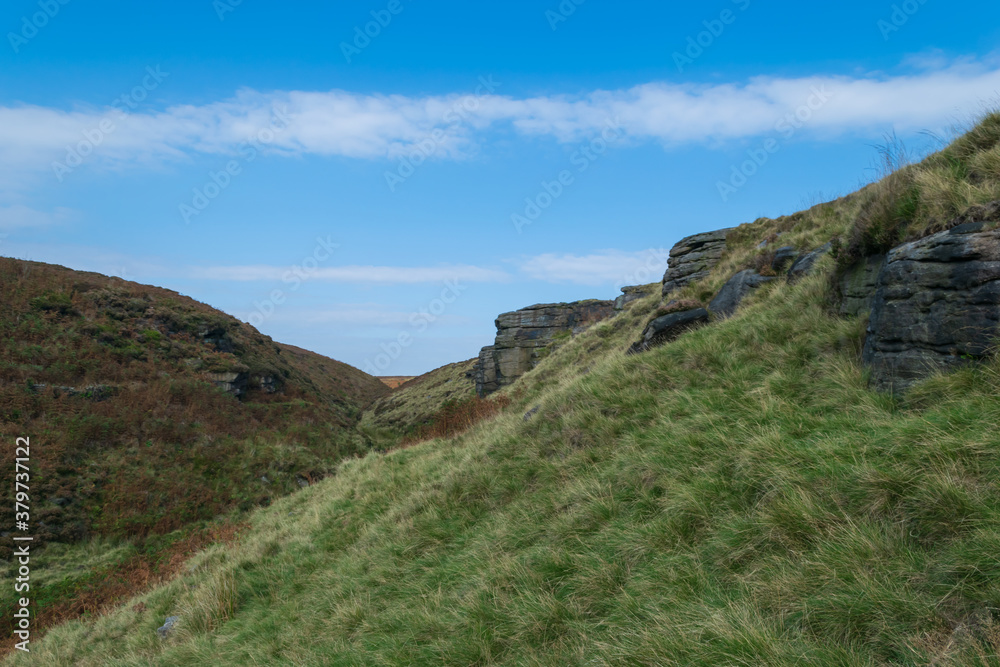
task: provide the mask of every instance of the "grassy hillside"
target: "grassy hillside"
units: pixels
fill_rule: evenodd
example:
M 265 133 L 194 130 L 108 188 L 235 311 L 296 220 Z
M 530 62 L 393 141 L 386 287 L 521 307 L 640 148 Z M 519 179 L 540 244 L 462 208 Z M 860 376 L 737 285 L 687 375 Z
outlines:
M 475 383 L 465 375 L 471 371 L 477 360 L 471 360 L 447 365 L 408 381 L 372 403 L 363 414 L 361 421 L 362 427 L 374 430 L 388 431 L 396 437 L 413 435 L 422 427 L 430 426 L 445 404 L 471 401 L 475 396 Z
M 807 249 L 839 237 L 838 254 L 821 259 L 816 274 L 790 286 L 780 279 L 758 289 L 734 318 L 710 325 L 642 355 L 624 355 L 660 302 L 652 296 L 561 345 L 504 393 L 510 408 L 457 437 L 343 462 L 334 476 L 253 513 L 240 539 L 212 545 L 190 560 L 178 576 L 105 616 L 61 625 L 13 664 L 78 665 L 328 664 L 333 665 L 1000 665 L 1000 360 L 927 380 L 900 398 L 870 391 L 859 358 L 866 322 L 832 315 L 832 278 L 839 260 L 879 249 L 854 242 L 882 220 L 905 220 L 890 232 L 896 239 L 933 229 L 941 182 L 953 184 L 952 210 L 979 203 L 1000 172 L 975 170 L 996 147 L 1000 134 L 958 161 L 975 168 L 937 173 L 940 153 L 911 170 L 943 178 L 922 181 L 915 193 L 883 183 L 797 215 L 740 226 L 725 257 L 709 278 L 676 296 L 704 303 L 736 269 L 766 265 L 769 251 L 757 244 L 780 233 L 782 242 Z M 161 642 L 154 631 L 169 614 L 181 618 L 174 635 Z
M 74 606 L 75 591 L 103 598 L 97 582 L 141 552 L 159 561 L 167 550 L 205 529 L 199 524 L 236 510 L 260 506 L 332 471 L 341 458 L 365 453 L 368 447 L 353 429 L 363 407 L 387 390 L 378 380 L 340 362 L 273 341 L 227 315 L 170 291 L 35 262 L 0 259 L 0 428 L 0 438 L 12 448 L 15 437 L 31 437 L 31 505 L 36 548 L 55 543 L 67 545 L 95 537 L 123 541 L 119 555 L 101 554 L 95 565 L 84 558 L 76 575 L 42 597 L 49 607 Z M 247 377 L 246 394 L 237 399 L 210 381 L 229 373 Z M 13 464 L 0 471 L 0 501 L 13 508 Z M 13 542 L 6 531 L 0 538 L 0 555 L 8 560 Z M 0 599 L 5 624 L 12 591 L 7 586 Z M 179 530 L 184 533 L 163 541 L 150 539 Z M 51 558 L 72 558 L 60 547 Z

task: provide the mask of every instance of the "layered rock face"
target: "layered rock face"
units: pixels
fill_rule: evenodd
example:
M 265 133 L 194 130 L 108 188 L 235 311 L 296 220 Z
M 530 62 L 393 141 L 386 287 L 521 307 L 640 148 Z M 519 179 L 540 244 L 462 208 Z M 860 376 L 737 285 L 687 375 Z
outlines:
M 881 390 L 902 391 L 916 381 L 938 371 L 947 370 L 986 356 L 1000 334 L 1000 230 L 987 230 L 985 223 L 972 222 L 896 248 L 890 252 L 878 276 L 863 357 L 864 363 L 872 368 L 874 385 Z
M 664 297 L 683 286 L 706 277 L 719 261 L 726 248 L 726 238 L 732 228 L 720 230 L 694 235 L 681 240 L 671 249 L 667 270 L 663 278 L 662 293 Z
M 502 314 L 496 320 L 497 334 L 494 345 L 483 348 L 473 374 L 478 394 L 484 396 L 510 384 L 536 366 L 542 357 L 542 352 L 561 332 L 578 333 L 588 326 L 613 315 L 615 311 L 613 301 L 590 300 L 572 303 L 535 305 L 521 310 Z

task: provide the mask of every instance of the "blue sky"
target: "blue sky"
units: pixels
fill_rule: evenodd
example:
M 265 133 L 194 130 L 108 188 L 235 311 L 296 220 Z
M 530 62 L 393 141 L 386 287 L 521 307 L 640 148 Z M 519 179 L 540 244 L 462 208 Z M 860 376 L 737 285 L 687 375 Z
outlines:
M 492 339 L 496 314 L 535 303 L 615 296 L 619 285 L 659 280 L 667 248 L 687 234 L 784 214 L 851 191 L 873 176 L 874 146 L 894 131 L 919 154 L 996 102 L 1000 91 L 1000 7 L 994 2 L 889 2 L 791 3 L 733 0 L 702 3 L 563 1 L 463 3 L 421 0 L 321 3 L 210 0 L 138 3 L 67 0 L 9 0 L 0 17 L 0 254 L 98 271 L 177 290 L 255 324 L 262 332 L 384 375 L 411 375 L 472 356 Z

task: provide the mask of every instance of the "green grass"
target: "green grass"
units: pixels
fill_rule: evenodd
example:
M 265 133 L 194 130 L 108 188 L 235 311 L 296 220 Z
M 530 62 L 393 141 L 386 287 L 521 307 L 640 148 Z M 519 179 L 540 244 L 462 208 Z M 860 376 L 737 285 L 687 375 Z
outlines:
M 422 428 L 430 426 L 439 412 L 446 403 L 470 400 L 475 397 L 475 383 L 465 375 L 471 371 L 477 360 L 473 359 L 462 362 L 450 364 L 410 380 L 372 403 L 363 414 L 360 423 L 361 430 L 369 440 L 386 448 L 398 443 L 401 438 L 414 435 Z
M 457 438 L 345 463 L 334 477 L 255 513 L 246 539 L 236 546 L 210 548 L 192 561 L 184 575 L 143 597 L 147 612 L 127 607 L 91 623 L 70 623 L 51 632 L 30 657 L 16 655 L 12 664 L 78 665 L 321 664 L 758 665 L 995 664 L 1000 637 L 995 611 L 1000 605 L 1000 434 L 1000 364 L 974 368 L 926 382 L 903 403 L 869 391 L 857 360 L 864 322 L 833 318 L 822 305 L 829 280 L 819 274 L 795 286 L 769 285 L 735 318 L 697 331 L 644 355 L 625 357 L 623 351 L 657 301 L 651 298 L 566 343 L 523 379 L 510 412 Z M 161 643 L 153 631 L 169 613 L 183 617 L 177 636 Z M 588 353 L 593 366 L 582 374 L 572 361 Z M 520 415 L 534 404 L 541 408 L 529 422 Z
M 904 147 L 891 136 L 882 150 L 882 179 L 860 191 L 861 205 L 860 213 L 847 239 L 847 246 L 842 263 L 846 265 L 861 257 L 883 253 L 902 242 L 916 239 L 947 229 L 954 219 L 972 206 L 985 204 L 1000 199 L 1000 111 L 995 110 L 986 114 L 967 132 L 945 148 L 914 164 L 910 164 Z

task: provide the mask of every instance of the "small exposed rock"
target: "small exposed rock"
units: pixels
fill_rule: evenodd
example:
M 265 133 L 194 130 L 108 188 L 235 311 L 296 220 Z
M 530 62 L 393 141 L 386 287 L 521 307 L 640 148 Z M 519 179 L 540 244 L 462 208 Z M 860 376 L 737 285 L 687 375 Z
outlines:
M 171 616 L 166 619 L 164 625 L 157 629 L 156 631 L 161 640 L 166 639 L 173 630 L 175 626 L 180 620 L 180 616 Z
M 536 405 L 523 415 L 523 421 L 527 422 L 540 410 L 540 406 Z
M 656 292 L 656 286 L 652 285 L 646 285 L 644 286 L 627 286 L 621 288 L 622 295 L 616 298 L 614 302 L 614 311 L 623 311 L 626 305 Z

